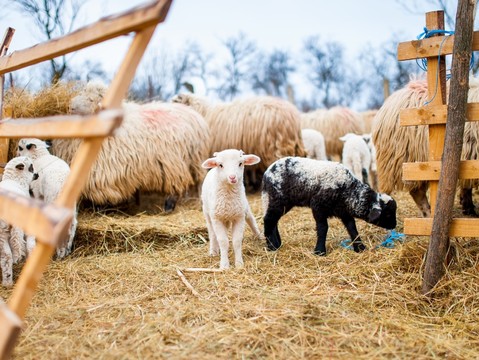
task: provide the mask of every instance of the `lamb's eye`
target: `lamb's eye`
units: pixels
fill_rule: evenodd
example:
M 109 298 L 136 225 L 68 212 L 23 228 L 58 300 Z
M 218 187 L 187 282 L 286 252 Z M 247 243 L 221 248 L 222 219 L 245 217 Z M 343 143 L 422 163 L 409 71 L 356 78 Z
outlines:
M 23 147 L 19 146 L 19 150 L 22 151 L 23 151 Z
M 243 165 L 243 163 L 241 161 L 239 164 L 239 167 L 242 167 Z
M 218 165 L 220 166 L 218 167 L 223 168 L 223 165 L 221 164 Z

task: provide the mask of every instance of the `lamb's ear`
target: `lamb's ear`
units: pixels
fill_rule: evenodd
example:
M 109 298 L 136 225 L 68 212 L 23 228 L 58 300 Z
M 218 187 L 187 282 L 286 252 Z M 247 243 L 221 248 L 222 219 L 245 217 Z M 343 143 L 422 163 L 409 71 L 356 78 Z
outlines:
M 23 171 L 25 167 L 26 166 L 22 163 L 18 164 L 14 167 L 17 169 Z
M 381 215 L 381 209 L 376 207 L 373 207 L 370 212 L 368 216 L 368 222 L 373 224 L 377 222 L 379 219 Z
M 202 163 L 202 167 L 208 169 L 210 169 L 218 166 L 218 163 L 216 158 L 210 158 L 208 159 Z
M 52 146 L 52 140 L 45 140 L 45 143 L 47 147 L 48 148 Z
M 243 155 L 244 161 L 245 159 L 244 165 L 253 165 L 258 163 L 261 161 L 260 157 L 257 156 L 253 154 L 246 154 L 248 155 Z

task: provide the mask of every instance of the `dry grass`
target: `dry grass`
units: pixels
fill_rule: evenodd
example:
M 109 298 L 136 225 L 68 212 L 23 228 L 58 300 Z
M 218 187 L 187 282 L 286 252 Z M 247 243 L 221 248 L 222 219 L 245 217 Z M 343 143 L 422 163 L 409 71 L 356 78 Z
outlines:
M 281 220 L 280 229 L 285 243 L 278 252 L 266 252 L 263 242 L 253 238 L 247 229 L 244 246 L 245 268 L 219 272 L 183 272 L 196 294 L 179 278 L 177 268 L 216 268 L 220 259 L 209 257 L 206 230 L 198 201 L 194 199 L 182 203 L 174 213 L 130 216 L 119 213 L 96 212 L 84 210 L 80 213 L 75 252 L 65 260 L 52 262 L 27 314 L 24 330 L 14 352 L 15 359 L 256 359 L 260 358 L 283 359 L 323 358 L 340 359 L 368 359 L 395 358 L 434 359 L 438 358 L 479 359 L 479 241 L 475 239 L 455 239 L 457 254 L 445 277 L 438 286 L 433 299 L 422 297 L 420 291 L 424 256 L 427 246 L 427 238 L 411 237 L 392 249 L 381 248 L 357 254 L 340 246 L 340 241 L 346 237 L 346 232 L 336 219 L 330 222 L 327 257 L 319 257 L 312 254 L 315 241 L 314 223 L 309 209 L 294 209 Z M 358 220 L 359 231 L 370 249 L 381 242 L 387 232 Z M 399 232 L 405 216 L 416 216 L 416 210 L 408 195 L 400 193 L 395 196 L 399 204 Z M 251 195 L 249 199 L 255 214 L 261 214 L 259 195 Z M 12 290 L 0 289 L 0 296 L 7 300 Z

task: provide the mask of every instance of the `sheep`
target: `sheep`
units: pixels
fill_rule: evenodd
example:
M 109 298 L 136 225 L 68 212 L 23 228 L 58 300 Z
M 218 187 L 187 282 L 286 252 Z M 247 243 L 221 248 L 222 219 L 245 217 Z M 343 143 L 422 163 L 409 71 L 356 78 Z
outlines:
M 356 178 L 343 164 L 329 161 L 322 161 L 298 157 L 286 157 L 275 162 L 266 171 L 263 178 L 262 200 L 264 217 L 264 235 L 267 240 L 267 248 L 273 251 L 278 249 L 281 245 L 281 240 L 278 228 L 278 220 L 295 206 L 306 206 L 312 209 L 317 228 L 317 242 L 313 253 L 319 255 L 326 255 L 326 247 L 325 242 L 328 229 L 327 218 L 332 217 L 340 218 L 351 238 L 354 251 L 359 253 L 367 248 L 362 242 L 356 227 L 355 217 L 386 229 L 394 229 L 396 225 L 396 201 L 388 195 L 376 192 Z
M 210 128 L 212 136 L 210 148 L 210 154 L 228 148 L 242 149 L 247 153 L 255 154 L 261 158 L 261 163 L 245 170 L 245 181 L 248 188 L 254 191 L 260 188 L 262 175 L 266 168 L 277 159 L 286 156 L 307 156 L 301 137 L 300 114 L 296 107 L 287 101 L 279 98 L 264 96 L 259 96 L 246 99 L 238 99 L 230 103 L 223 103 L 213 104 L 206 99 L 192 94 L 178 94 L 170 101 L 190 106 L 204 116 Z
M 228 149 L 220 152 L 215 152 L 213 156 L 203 162 L 202 166 L 209 170 L 203 182 L 201 196 L 203 213 L 206 221 L 210 245 L 210 256 L 217 255 L 220 251 L 220 269 L 229 269 L 228 250 L 228 229 L 231 228 L 231 234 L 235 258 L 235 268 L 244 266 L 242 255 L 242 243 L 246 220 L 254 235 L 260 237 L 261 235 L 247 200 L 245 188 L 243 181 L 244 166 L 254 165 L 260 162 L 260 158 L 253 154 L 244 154 L 242 150 Z
M 13 271 L 12 266 L 23 258 L 26 254 L 26 244 L 23 230 L 15 226 L 11 226 L 4 221 L 0 219 L 0 262 L 2 273 L 2 286 L 9 287 L 13 285 Z M 0 185 L 0 189 L 7 190 L 20 196 L 31 197 L 29 192 L 31 182 L 39 177 L 34 171 L 33 163 L 31 159 L 25 156 L 12 158 L 5 166 L 3 176 Z M 27 240 L 31 237 L 27 235 Z
M 140 191 L 159 193 L 166 197 L 164 209 L 166 213 L 173 211 L 179 198 L 192 190 L 197 192 L 206 173 L 200 164 L 209 154 L 210 133 L 207 123 L 197 112 L 184 105 L 159 102 L 140 104 L 125 101 L 122 105 L 124 116 L 123 122 L 113 135 L 105 139 L 98 157 L 94 164 L 81 196 L 96 205 L 117 205 L 128 201 Z M 88 86 L 71 101 L 71 113 L 90 114 L 98 110 L 105 88 L 98 84 L 94 83 Z M 78 139 L 69 140 L 61 139 L 52 141 L 52 153 L 70 163 L 80 143 Z
M 431 217 L 431 210 L 427 195 L 429 183 L 425 181 L 402 181 L 402 164 L 408 162 L 423 162 L 428 160 L 428 146 L 429 142 L 428 127 L 420 125 L 416 126 L 399 126 L 399 113 L 401 109 L 422 107 L 428 100 L 427 82 L 422 79 L 413 79 L 403 88 L 396 91 L 388 97 L 377 113 L 374 123 L 372 133 L 373 141 L 376 148 L 378 181 L 379 190 L 389 194 L 395 190 L 408 190 L 423 217 Z M 479 125 L 475 122 L 466 122 L 465 127 L 462 160 L 479 158 Z M 461 188 L 460 198 L 463 214 L 476 216 L 476 212 L 472 200 L 472 186 L 476 183 L 470 180 L 460 180 L 458 183 Z M 479 84 L 477 79 L 470 79 L 468 102 L 479 101 Z M 395 143 L 390 143 L 393 138 Z
M 302 129 L 301 132 L 302 137 L 304 146 L 308 157 L 309 158 L 320 160 L 327 160 L 326 152 L 325 143 L 324 137 L 321 132 L 313 129 Z
M 52 203 L 58 198 L 70 173 L 70 167 L 66 162 L 58 157 L 51 154 L 48 150 L 49 146 L 46 142 L 39 139 L 31 138 L 24 138 L 19 140 L 18 147 L 17 156 L 26 156 L 32 159 L 34 168 L 38 174 L 39 179 L 32 182 L 31 188 L 34 198 L 42 200 L 47 204 Z M 57 245 L 56 254 L 57 258 L 61 259 L 70 254 L 77 226 L 77 211 L 75 205 L 73 211 L 73 219 L 69 231 L 68 238 L 62 243 Z M 29 254 L 35 245 L 34 241 L 27 244 Z
M 364 134 L 364 123 L 360 115 L 356 112 L 348 108 L 336 106 L 329 109 L 320 109 L 310 112 L 301 114 L 301 128 L 311 128 L 320 131 L 323 135 L 325 140 L 326 152 L 328 159 L 340 160 L 342 155 L 343 142 L 338 139 L 347 133 Z
M 369 185 L 369 172 L 371 165 L 371 151 L 368 145 L 370 138 L 368 135 L 360 135 L 349 133 L 339 138 L 344 144 L 342 155 L 342 162 L 353 174 L 353 175 L 364 183 Z
M 364 125 L 364 132 L 367 133 L 371 133 L 373 124 L 374 123 L 374 119 L 378 111 L 377 109 L 372 109 L 361 112 L 360 115 L 362 117 Z

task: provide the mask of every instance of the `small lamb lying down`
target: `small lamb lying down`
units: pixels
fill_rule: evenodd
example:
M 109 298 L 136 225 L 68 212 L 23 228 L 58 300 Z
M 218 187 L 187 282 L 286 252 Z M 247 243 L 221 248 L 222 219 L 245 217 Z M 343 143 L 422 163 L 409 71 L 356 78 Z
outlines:
M 8 224 L 4 221 L 0 219 L 0 262 L 2 273 L 2 285 L 8 287 L 13 286 L 13 275 L 12 266 L 26 256 L 26 244 L 25 235 L 22 229 Z M 6 190 L 12 193 L 29 198 L 30 196 L 29 190 L 32 181 L 38 178 L 38 175 L 34 173 L 33 162 L 28 157 L 22 156 L 13 158 L 6 164 L 0 185 L 0 189 Z
M 261 160 L 258 156 L 251 154 L 244 154 L 242 150 L 228 149 L 220 152 L 215 152 L 214 157 L 206 160 L 201 166 L 209 170 L 203 182 L 201 195 L 203 212 L 205 216 L 210 244 L 210 255 L 215 256 L 220 250 L 220 269 L 229 268 L 228 250 L 229 244 L 228 231 L 231 227 L 232 240 L 235 258 L 235 267 L 243 267 L 242 244 L 245 227 L 245 219 L 255 236 L 260 237 L 261 235 L 247 200 L 243 179 L 244 171 L 244 166 L 257 164 Z
M 359 236 L 355 222 L 355 217 L 386 229 L 394 229 L 396 225 L 396 201 L 387 195 L 377 193 L 359 180 L 343 165 L 336 162 L 322 161 L 298 157 L 285 157 L 271 164 L 264 174 L 262 196 L 264 216 L 264 234 L 267 240 L 267 246 L 269 250 L 277 250 L 281 245 L 281 240 L 278 228 L 278 220 L 295 206 L 304 206 L 312 209 L 317 228 L 317 243 L 313 253 L 320 255 L 326 255 L 326 237 L 328 229 L 327 218 L 332 217 L 340 218 L 351 238 L 354 251 L 360 252 L 366 249 Z

